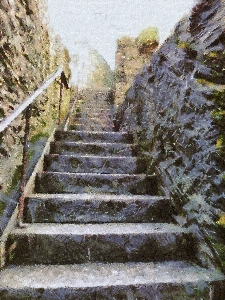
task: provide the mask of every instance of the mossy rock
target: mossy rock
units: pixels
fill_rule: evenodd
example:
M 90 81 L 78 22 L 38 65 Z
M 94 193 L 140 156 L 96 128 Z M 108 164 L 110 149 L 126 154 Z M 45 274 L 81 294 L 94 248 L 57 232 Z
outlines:
M 155 42 L 159 42 L 159 37 L 158 28 L 156 27 L 149 27 L 145 29 L 140 33 L 140 34 L 137 39 L 137 45 L 140 46 L 147 43 L 147 44 L 151 44 Z

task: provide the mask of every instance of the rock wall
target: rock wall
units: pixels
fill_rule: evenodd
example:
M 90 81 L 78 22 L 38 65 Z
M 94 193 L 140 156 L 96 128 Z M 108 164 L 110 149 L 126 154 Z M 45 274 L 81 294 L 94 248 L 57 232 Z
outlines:
M 224 67 L 225 57 L 225 24 L 224 20 L 225 8 L 225 1 L 213 0 L 199 1 L 190 14 L 181 20 L 176 27 L 174 32 L 154 55 L 151 60 L 135 78 L 126 96 L 124 101 L 118 109 L 116 125 L 117 130 L 127 130 L 133 132 L 139 147 L 139 155 L 144 156 L 146 162 L 143 172 L 151 173 L 156 172 L 161 180 L 163 192 L 171 196 L 176 204 L 177 212 L 176 220 L 186 226 L 192 226 L 193 230 L 200 241 L 200 251 L 199 256 L 202 263 L 207 265 L 212 262 L 223 268 L 225 264 L 225 231 L 224 227 L 225 197 L 225 165 L 224 161 L 225 145 L 225 71 Z
M 68 67 L 69 59 L 68 53 L 53 35 L 49 34 L 47 23 L 44 17 L 46 9 L 44 1 L 34 0 L 0 0 L 0 69 L 1 73 L 0 84 L 0 121 L 7 116 L 35 90 L 52 72 L 56 70 L 59 64 L 63 63 L 66 71 L 66 77 L 70 76 Z M 6 209 L 9 203 L 12 199 L 12 193 L 18 186 L 20 175 L 22 152 L 22 143 L 24 132 L 24 116 L 20 116 L 2 133 L 0 133 L 0 215 L 9 215 L 11 211 Z M 41 96 L 36 100 L 33 109 L 33 116 L 31 122 L 31 138 L 34 144 L 42 138 L 47 136 L 57 121 L 59 90 L 59 84 L 56 82 Z M 64 95 L 63 110 L 63 115 L 68 106 L 71 95 L 68 90 Z M 29 151 L 29 158 L 31 161 L 35 154 L 36 148 L 33 144 Z
M 137 39 L 129 37 L 123 37 L 117 41 L 117 48 L 115 62 L 115 79 L 116 83 L 115 96 L 116 104 L 118 105 L 122 103 L 124 98 L 125 94 L 129 88 L 133 80 L 135 75 L 139 72 L 151 57 L 158 45 L 158 43 L 156 40 L 150 47 L 142 44 L 139 45 L 137 37 Z

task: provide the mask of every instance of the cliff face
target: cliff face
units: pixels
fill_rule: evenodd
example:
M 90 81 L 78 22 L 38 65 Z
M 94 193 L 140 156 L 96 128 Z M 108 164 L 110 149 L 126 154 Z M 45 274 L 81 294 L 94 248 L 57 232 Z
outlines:
M 1 15 L 1 46 L 0 50 L 1 60 L 1 71 L 2 75 L 1 82 L 1 92 L 0 96 L 1 106 L 1 117 L 5 116 L 12 111 L 16 104 L 23 100 L 27 92 L 34 90 L 39 82 L 45 78 L 49 72 L 50 67 L 48 58 L 49 56 L 49 37 L 45 27 L 43 26 L 40 18 L 38 18 L 39 12 L 38 1 L 21 1 L 23 0 L 9 1 L 3 0 L 0 5 Z M 39 68 L 40 72 L 33 72 Z
M 62 63 L 66 66 L 68 66 L 69 58 L 66 50 L 49 35 L 47 26 L 43 18 L 46 9 L 44 1 L 34 0 L 0 0 L 0 68 L 1 72 L 0 85 L 0 120 L 6 117 L 36 89 L 52 72 L 56 70 L 58 65 Z M 22 154 L 22 141 L 24 133 L 24 116 L 20 116 L 2 133 L 0 133 L 0 217 L 7 206 L 12 190 L 15 189 L 20 177 L 20 169 Z M 48 135 L 57 120 L 59 84 L 55 82 L 35 103 L 33 109 L 33 115 L 31 123 L 31 137 L 34 141 L 38 141 L 40 137 Z M 64 107 L 68 107 L 68 102 L 70 98 L 69 92 L 66 93 Z M 30 160 L 35 154 L 35 147 L 29 151 Z M 69 69 L 67 68 L 66 76 L 69 76 Z
M 117 47 L 115 63 L 116 67 L 115 72 L 116 90 L 115 93 L 116 104 L 118 105 L 122 103 L 124 98 L 125 94 L 129 88 L 133 80 L 135 75 L 142 69 L 144 65 L 151 57 L 158 45 L 158 41 L 154 41 L 151 45 L 147 45 L 143 42 L 139 42 L 138 39 L 128 37 L 124 37 L 117 41 Z
M 173 198 L 177 208 L 177 218 L 187 225 L 195 225 L 198 237 L 210 246 L 214 254 L 219 253 L 219 259 L 223 266 L 225 261 L 224 229 L 215 222 L 220 219 L 219 224 L 223 224 L 223 217 L 225 209 L 225 165 L 224 161 L 225 143 L 225 72 L 224 68 L 225 56 L 225 24 L 224 20 L 225 8 L 225 1 L 213 0 L 206 1 L 199 1 L 191 14 L 180 21 L 173 34 L 152 57 L 152 61 L 137 75 L 123 103 L 118 109 L 116 125 L 118 129 L 128 130 L 133 132 L 139 145 L 140 154 L 146 158 L 146 167 L 145 172 L 157 172 L 161 180 L 164 191 Z

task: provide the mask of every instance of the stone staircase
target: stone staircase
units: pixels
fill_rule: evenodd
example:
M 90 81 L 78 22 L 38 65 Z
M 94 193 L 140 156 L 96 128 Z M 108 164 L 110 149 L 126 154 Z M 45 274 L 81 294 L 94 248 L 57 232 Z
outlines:
M 222 300 L 219 287 L 224 277 L 218 270 L 204 268 L 198 265 L 197 252 L 198 244 L 191 231 L 176 224 L 173 217 L 174 209 L 171 199 L 158 194 L 159 189 L 156 176 L 148 176 L 140 174 L 132 138 L 128 133 L 113 132 L 112 105 L 108 103 L 104 93 L 99 93 L 86 99 L 84 103 L 78 102 L 74 112 L 71 116 L 68 131 L 58 130 L 55 134 L 55 141 L 51 144 L 50 153 L 45 155 L 43 172 L 37 175 L 33 194 L 26 199 L 24 217 L 24 228 L 16 228 L 10 233 L 6 247 L 8 255 L 6 268 L 0 272 L 0 299 L 21 299 L 132 300 L 153 299 L 157 300 L 186 299 Z

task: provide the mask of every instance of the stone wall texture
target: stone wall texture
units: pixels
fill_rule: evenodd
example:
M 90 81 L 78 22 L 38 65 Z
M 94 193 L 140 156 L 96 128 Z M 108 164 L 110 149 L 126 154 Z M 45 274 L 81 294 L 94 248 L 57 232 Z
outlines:
M 217 0 L 199 1 L 190 14 L 182 19 L 176 27 L 174 32 L 153 56 L 151 60 L 135 78 L 123 102 L 117 110 L 116 129 L 132 131 L 139 146 L 139 155 L 144 156 L 146 161 L 143 171 L 149 173 L 156 172 L 161 180 L 162 192 L 166 193 L 172 197 L 177 208 L 177 214 L 176 219 L 186 226 L 192 226 L 201 243 L 201 259 L 203 263 L 212 261 L 221 267 L 225 267 L 225 231 L 223 222 L 225 207 L 225 162 L 224 158 L 225 148 L 225 70 L 224 66 L 225 58 L 225 2 Z M 210 250 L 206 251 L 207 246 Z
M 115 101 L 117 105 L 122 103 L 125 95 L 131 84 L 133 80 L 135 75 L 139 72 L 151 57 L 158 45 L 157 40 L 151 47 L 147 48 L 145 47 L 144 51 L 138 47 L 137 39 L 129 37 L 123 37 L 117 41 L 117 48 L 115 60 L 115 79 L 116 83 L 115 92 Z
M 58 65 L 64 64 L 65 71 L 68 78 L 69 74 L 69 57 L 67 52 L 57 39 L 50 34 L 45 17 L 46 7 L 45 1 L 33 0 L 0 0 L 0 69 L 1 73 L 0 84 L 0 121 L 6 117 L 11 113 L 53 72 L 57 69 Z M 4 132 L 0 133 L 0 216 L 10 214 L 10 209 L 7 211 L 7 207 L 12 198 L 12 191 L 18 187 L 20 176 L 22 153 L 22 142 L 24 134 L 24 114 L 12 122 L 10 126 Z M 36 100 L 33 109 L 33 116 L 31 122 L 31 138 L 34 142 L 38 142 L 41 137 L 46 137 L 57 122 L 59 91 L 59 83 L 55 82 L 45 93 Z M 69 91 L 64 94 L 63 115 L 68 107 L 71 95 Z M 29 155 L 30 161 L 35 155 L 35 145 L 29 149 Z

